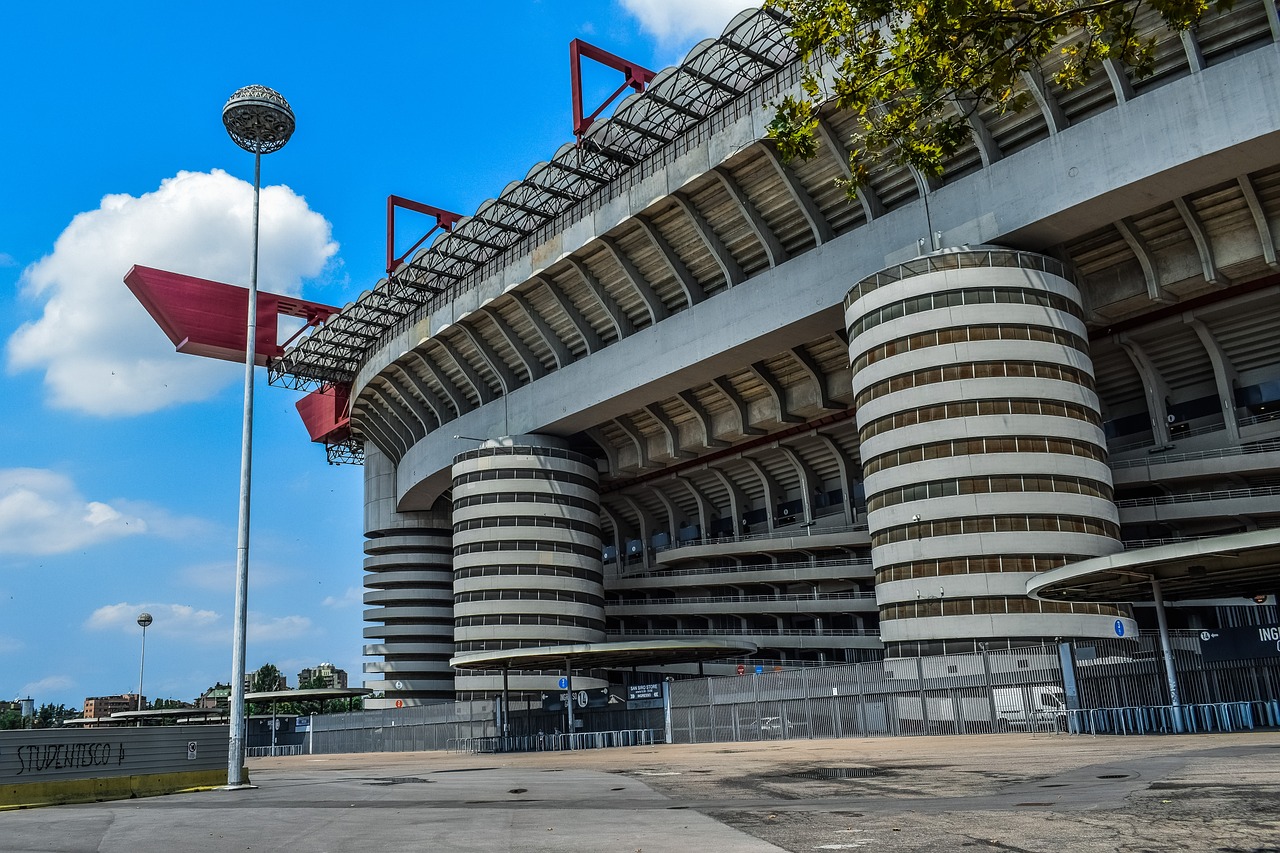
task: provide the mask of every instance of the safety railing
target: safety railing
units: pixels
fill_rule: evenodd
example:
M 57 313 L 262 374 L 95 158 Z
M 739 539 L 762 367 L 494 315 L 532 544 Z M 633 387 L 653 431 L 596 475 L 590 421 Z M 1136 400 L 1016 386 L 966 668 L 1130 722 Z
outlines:
M 279 745 L 275 746 L 246 747 L 246 757 L 273 757 L 301 755 L 303 748 L 299 745 Z
M 655 598 L 649 599 L 639 598 L 625 599 L 610 603 L 612 606 L 683 605 L 754 603 L 822 601 L 829 601 L 853 599 L 875 599 L 875 592 L 840 592 L 835 593 L 760 595 Z
M 608 632 L 610 637 L 706 636 L 726 637 L 737 636 L 806 636 L 811 637 L 834 636 L 879 636 L 879 628 L 855 629 L 790 629 L 745 627 L 736 629 L 636 629 L 613 631 Z
M 663 569 L 644 572 L 635 572 L 626 574 L 629 579 L 644 578 L 660 578 L 709 574 L 756 572 L 802 571 L 819 568 L 864 566 L 869 568 L 873 565 L 870 558 L 853 558 L 848 559 L 811 561 L 770 564 L 766 565 L 752 564 L 729 566 L 705 567 L 682 569 Z
M 866 521 L 852 525 L 830 526 L 819 526 L 808 524 L 795 525 L 791 524 L 780 526 L 771 531 L 755 534 L 744 534 L 695 539 L 671 543 L 653 548 L 654 553 L 661 553 L 677 549 L 705 545 L 716 545 L 788 538 L 798 538 L 836 533 L 857 532 L 865 532 L 869 530 Z
M 1280 449 L 1280 441 L 1271 440 L 1241 446 L 1171 454 L 1165 453 L 1160 455 L 1128 460 L 1113 461 L 1110 466 L 1114 470 L 1160 464 L 1164 464 L 1213 458 L 1218 458 L 1274 452 Z
M 1280 495 L 1280 487 L 1270 486 L 1210 491 L 1117 500 L 1116 507 L 1137 507 L 1225 500 Z
M 454 753 L 500 753 L 597 749 L 655 745 L 664 742 L 661 734 L 655 729 L 631 729 L 611 731 L 570 733 L 555 732 L 516 736 L 467 737 L 450 739 L 447 748 Z
M 1231 702 L 1177 705 L 1163 705 L 1067 710 L 1069 732 L 1073 734 L 1134 734 L 1232 732 L 1251 730 L 1258 726 L 1280 726 L 1280 701 Z

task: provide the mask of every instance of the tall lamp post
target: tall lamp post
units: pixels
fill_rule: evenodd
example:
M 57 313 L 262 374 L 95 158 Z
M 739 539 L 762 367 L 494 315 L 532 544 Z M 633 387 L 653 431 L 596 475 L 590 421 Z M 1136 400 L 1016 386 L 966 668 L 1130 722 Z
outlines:
M 287 101 L 271 88 L 251 84 L 232 93 L 222 112 L 223 122 L 234 143 L 254 155 L 253 241 L 247 317 L 245 370 L 236 572 L 235 616 L 233 642 L 233 665 L 230 706 L 231 717 L 228 762 L 228 788 L 242 786 L 242 770 L 245 754 L 245 674 L 247 607 L 254 372 L 256 356 L 260 173 L 260 156 L 282 149 L 296 129 L 294 115 Z
M 145 668 L 145 639 L 146 629 L 153 623 L 153 618 L 151 614 L 147 612 L 141 612 L 136 619 L 137 623 L 142 629 L 142 634 L 138 696 L 137 711 L 143 711 L 143 680 Z

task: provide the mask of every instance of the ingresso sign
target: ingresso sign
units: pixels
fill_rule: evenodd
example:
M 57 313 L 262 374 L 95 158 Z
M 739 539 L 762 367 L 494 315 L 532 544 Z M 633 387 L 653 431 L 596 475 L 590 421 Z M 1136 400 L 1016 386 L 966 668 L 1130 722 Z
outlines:
M 1271 657 L 1280 657 L 1280 624 L 1271 624 L 1234 628 L 1206 630 L 1200 632 L 1201 650 L 1204 661 L 1219 661 L 1249 659 Z

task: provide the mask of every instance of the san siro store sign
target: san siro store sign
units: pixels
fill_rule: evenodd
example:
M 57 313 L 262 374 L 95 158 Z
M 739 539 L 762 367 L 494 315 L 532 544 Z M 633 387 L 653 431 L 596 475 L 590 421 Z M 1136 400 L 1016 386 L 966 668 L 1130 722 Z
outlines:
M 1202 655 L 1204 660 L 1208 662 L 1280 657 L 1280 624 L 1269 624 L 1235 628 L 1214 629 L 1201 631 L 1199 636 Z

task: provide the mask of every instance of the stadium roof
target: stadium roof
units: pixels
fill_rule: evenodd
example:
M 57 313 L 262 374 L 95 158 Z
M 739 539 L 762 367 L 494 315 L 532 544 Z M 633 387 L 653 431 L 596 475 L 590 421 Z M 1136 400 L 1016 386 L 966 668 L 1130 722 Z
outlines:
M 690 51 L 680 66 L 659 71 L 645 91 L 622 100 L 610 119 L 595 121 L 577 144 L 565 143 L 550 160 L 535 164 L 523 179 L 510 182 L 496 199 L 489 200 L 392 275 L 361 295 L 269 366 L 270 382 L 301 389 L 351 382 L 366 352 L 391 328 L 423 306 L 440 306 L 501 268 L 513 253 L 526 253 L 568 222 L 579 205 L 707 119 L 717 110 L 755 88 L 761 81 L 791 65 L 799 55 L 787 32 L 787 19 L 774 9 L 753 9 L 737 14 L 719 38 L 703 40 Z

